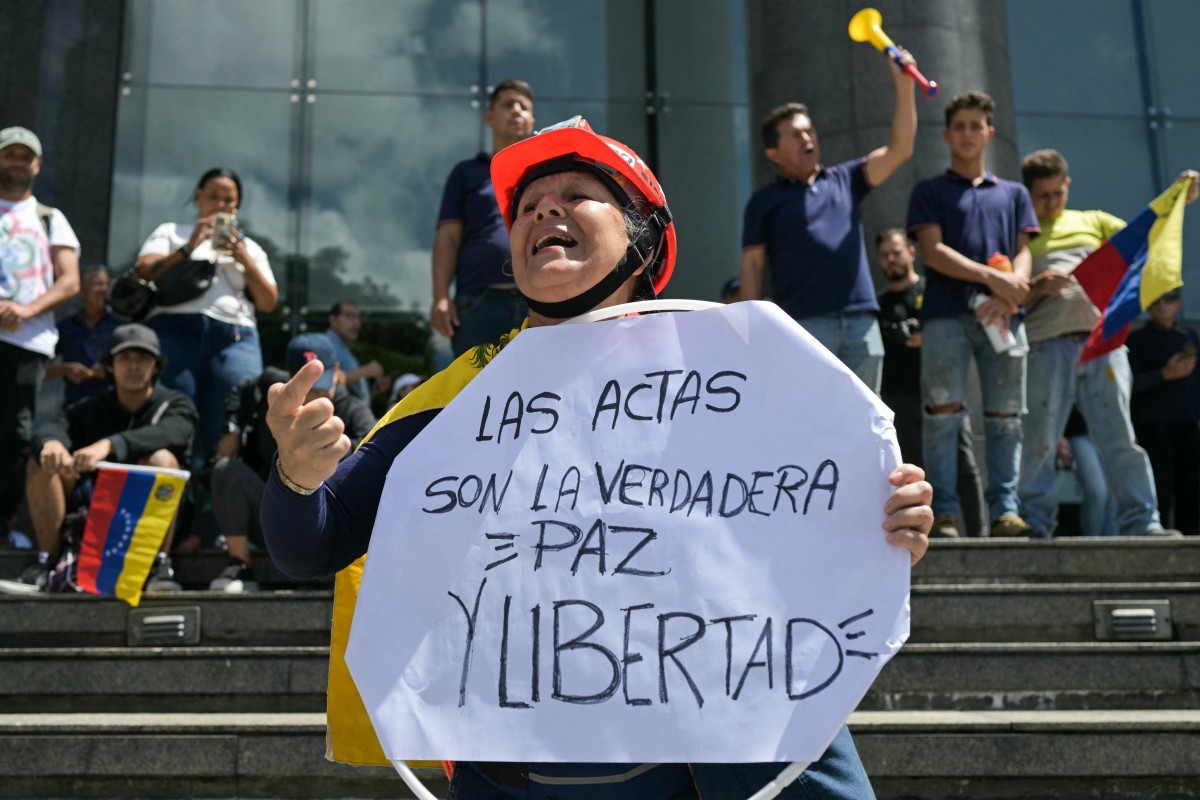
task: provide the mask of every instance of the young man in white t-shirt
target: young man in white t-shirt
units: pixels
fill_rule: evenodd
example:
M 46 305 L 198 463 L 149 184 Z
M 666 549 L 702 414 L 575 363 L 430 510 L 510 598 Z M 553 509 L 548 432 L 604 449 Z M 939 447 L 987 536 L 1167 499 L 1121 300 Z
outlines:
M 42 146 L 36 134 L 22 127 L 10 127 L 0 130 L 0 535 L 6 535 L 23 493 L 24 467 L 31 441 L 36 396 L 48 362 L 53 357 L 58 334 L 52 310 L 76 295 L 79 288 L 79 243 L 68 221 L 58 210 L 39 205 L 31 190 L 42 165 Z

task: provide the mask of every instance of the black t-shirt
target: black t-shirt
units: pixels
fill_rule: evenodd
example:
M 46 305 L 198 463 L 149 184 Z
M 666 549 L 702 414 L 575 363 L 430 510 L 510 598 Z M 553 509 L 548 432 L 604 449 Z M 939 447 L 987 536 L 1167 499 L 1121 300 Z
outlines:
M 881 389 L 885 396 L 891 393 L 920 394 L 920 350 L 906 346 L 907 337 L 921 328 L 917 321 L 922 304 L 926 280 L 922 278 L 903 292 L 886 291 L 878 294 L 879 320 L 885 351 L 882 374 Z

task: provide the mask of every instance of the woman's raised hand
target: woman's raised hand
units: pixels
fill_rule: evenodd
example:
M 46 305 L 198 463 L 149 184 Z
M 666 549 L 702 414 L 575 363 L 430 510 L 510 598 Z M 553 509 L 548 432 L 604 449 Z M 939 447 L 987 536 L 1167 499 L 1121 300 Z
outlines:
M 213 234 L 215 221 L 215 214 L 197 218 L 192 234 L 187 243 L 188 250 L 193 251 L 203 242 L 211 238 Z
M 351 441 L 345 434 L 343 421 L 335 415 L 332 402 L 327 396 L 305 401 L 324 369 L 320 361 L 314 360 L 306 364 L 285 384 L 278 383 L 271 386 L 268 392 L 267 424 L 277 442 L 281 469 L 292 482 L 305 489 L 314 489 L 334 474 L 340 461 L 350 451 Z

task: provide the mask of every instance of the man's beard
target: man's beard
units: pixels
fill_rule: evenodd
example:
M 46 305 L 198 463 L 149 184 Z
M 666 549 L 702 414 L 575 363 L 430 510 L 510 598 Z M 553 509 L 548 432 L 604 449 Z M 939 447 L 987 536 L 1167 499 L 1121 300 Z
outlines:
M 33 184 L 33 176 L 23 177 L 16 177 L 13 173 L 6 171 L 0 171 L 0 189 L 10 193 L 15 192 L 23 193 L 29 190 Z

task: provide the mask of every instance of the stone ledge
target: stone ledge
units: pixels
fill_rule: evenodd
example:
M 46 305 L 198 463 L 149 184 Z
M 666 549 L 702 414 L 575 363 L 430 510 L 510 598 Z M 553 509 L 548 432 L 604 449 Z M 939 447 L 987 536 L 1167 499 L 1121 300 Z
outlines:
M 916 711 L 854 712 L 850 718 L 851 728 L 864 733 L 954 733 L 1055 731 L 1060 732 L 1128 732 L 1200 731 L 1200 710 L 1161 710 L 1047 711 Z M 94 734 L 125 735 L 159 733 L 203 734 L 284 733 L 318 734 L 325 736 L 326 714 L 317 712 L 303 713 L 78 713 L 0 714 L 0 732 L 7 736 L 19 732 L 31 735 L 57 734 L 81 731 Z
M 1028 584 L 1088 581 L 1194 581 L 1200 573 L 1200 539 L 1161 539 L 1146 537 L 1070 537 L 1050 540 L 1008 539 L 932 540 L 927 556 L 913 570 L 913 584 L 959 582 L 978 583 L 1017 583 Z
M 313 796 L 295 793 L 313 780 L 370 778 L 390 780 L 394 795 L 403 792 L 402 784 L 384 768 L 363 769 L 331 764 L 323 759 L 325 730 L 323 714 L 93 714 L 40 714 L 36 715 L 0 715 L 0 751 L 13 755 L 0 761 L 0 775 L 17 779 L 34 773 L 44 780 L 142 780 L 153 778 L 242 782 L 276 780 L 276 797 Z M 1134 777 L 1200 780 L 1200 748 L 1194 747 L 1200 728 L 1200 711 L 1141 711 L 1137 712 L 919 712 L 855 713 L 849 721 L 869 773 L 878 779 L 952 777 L 973 781 L 994 778 Z M 357 796 L 329 791 L 324 797 Z M 436 781 L 436 770 L 423 773 Z M 0 796 L 14 796 L 5 788 Z
M 1168 706 L 1189 709 L 1200 707 L 1200 642 L 1156 642 L 1152 643 L 977 643 L 907 644 L 882 671 L 863 700 L 863 709 L 1057 710 L 1110 708 L 1130 710 Z M 10 711 L 39 710 L 154 710 L 165 707 L 202 712 L 221 712 L 242 709 L 264 712 L 322 708 L 327 682 L 327 647 L 195 648 L 18 648 L 0 649 L 0 691 Z
M 1055 731 L 1060 733 L 1117 731 L 1126 732 L 1200 731 L 1200 710 L 1161 710 L 1039 711 L 917 711 L 855 712 L 850 719 L 850 725 L 857 732 L 887 733 L 898 732 L 914 734 L 933 732 L 941 733 L 1020 732 Z

